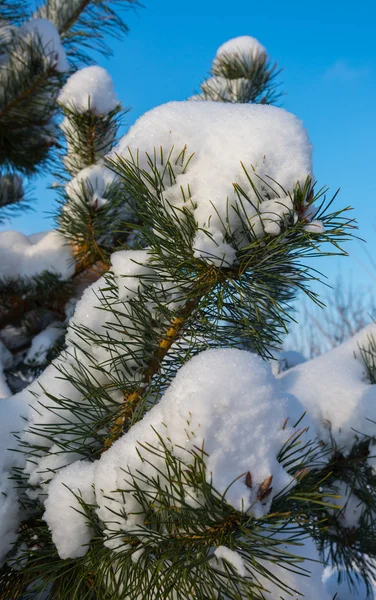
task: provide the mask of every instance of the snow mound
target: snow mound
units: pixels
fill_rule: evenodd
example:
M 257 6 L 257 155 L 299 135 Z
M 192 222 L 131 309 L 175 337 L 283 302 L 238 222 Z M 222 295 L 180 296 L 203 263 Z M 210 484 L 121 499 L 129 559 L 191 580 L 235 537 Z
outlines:
M 294 482 L 276 458 L 282 446 L 290 436 L 292 430 L 288 427 L 283 429 L 286 419 L 288 404 L 271 372 L 270 366 L 259 357 L 249 352 L 232 349 L 205 350 L 182 367 L 159 403 L 113 445 L 95 464 L 91 465 L 98 517 L 104 524 L 105 545 L 116 550 L 124 546 L 124 534 L 143 526 L 145 515 L 135 496 L 129 490 L 129 473 L 154 477 L 157 469 L 169 477 L 162 453 L 149 452 L 147 446 L 163 450 L 158 434 L 168 443 L 173 454 L 188 464 L 194 460 L 191 451 L 198 448 L 204 448 L 207 479 L 220 494 L 225 494 L 226 501 L 239 511 L 247 511 L 257 517 L 265 515 L 269 510 L 274 495 Z M 86 538 L 65 525 L 70 519 L 72 499 L 62 495 L 60 491 L 61 486 L 75 480 L 76 465 L 71 465 L 60 471 L 58 482 L 49 488 L 48 507 L 53 506 L 60 519 L 51 518 L 49 509 L 45 515 L 59 552 L 66 557 L 68 545 L 70 556 L 78 556 Z M 260 493 L 260 486 L 268 481 L 268 494 Z M 149 484 L 139 479 L 138 484 L 147 490 Z M 187 501 L 194 502 L 188 491 Z
M 46 271 L 52 272 L 60 276 L 64 279 L 69 279 L 73 274 L 75 269 L 71 249 L 65 238 L 57 231 L 48 231 L 34 234 L 27 236 L 19 232 L 9 230 L 0 233 L 0 277 L 31 277 Z
M 296 396 L 312 418 L 317 422 L 322 440 L 329 442 L 332 435 L 338 446 L 349 451 L 356 438 L 356 432 L 373 437 L 375 432 L 376 410 L 376 386 L 370 384 L 367 380 L 365 366 L 359 348 L 368 348 L 370 336 L 376 336 L 376 324 L 371 324 L 349 340 L 343 344 L 323 355 L 299 365 L 282 374 L 281 381 L 285 391 Z
M 311 155 L 312 151 L 308 136 L 299 119 L 283 109 L 265 105 L 225 104 L 214 102 L 195 102 L 187 101 L 169 103 L 156 108 L 142 116 L 122 139 L 112 155 L 116 161 L 116 154 L 129 160 L 131 154 L 138 157 L 140 167 L 150 172 L 147 156 L 153 156 L 156 149 L 156 165 L 163 179 L 164 189 L 163 198 L 170 205 L 192 211 L 200 229 L 193 243 L 195 255 L 211 262 L 219 263 L 224 261 L 231 265 L 235 261 L 236 249 L 242 246 L 240 218 L 238 212 L 239 202 L 234 183 L 238 184 L 248 196 L 249 200 L 243 200 L 244 213 L 255 236 L 262 239 L 266 234 L 277 235 L 286 224 L 296 219 L 290 198 L 286 193 L 292 191 L 298 182 L 303 183 L 312 173 Z M 164 167 L 168 156 L 176 178 L 170 178 L 169 170 Z M 188 164 L 183 164 L 181 152 L 186 148 L 185 159 L 193 155 Z M 251 178 L 255 190 L 244 171 L 244 167 Z M 160 149 L 165 157 L 160 161 Z M 261 204 L 258 195 L 266 199 Z M 237 231 L 240 238 L 235 242 Z M 270 178 L 278 182 L 279 188 Z M 262 180 L 270 183 L 270 188 Z
M 98 66 L 88 66 L 76 72 L 70 77 L 58 96 L 59 103 L 76 112 L 80 113 L 88 111 L 89 107 L 96 115 L 107 114 L 114 110 L 119 104 L 114 88 L 112 79 L 108 72 L 103 68 Z

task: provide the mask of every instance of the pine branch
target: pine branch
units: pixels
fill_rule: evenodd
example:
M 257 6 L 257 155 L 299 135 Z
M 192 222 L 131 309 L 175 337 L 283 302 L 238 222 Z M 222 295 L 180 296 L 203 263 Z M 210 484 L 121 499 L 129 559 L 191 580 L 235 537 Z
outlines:
M 201 92 L 191 99 L 196 100 L 205 100 L 228 103 L 243 103 L 276 104 L 282 95 L 278 89 L 279 85 L 275 81 L 281 72 L 276 63 L 271 63 L 265 53 L 258 53 L 254 50 L 247 51 L 234 51 L 222 54 L 214 60 L 211 73 L 213 75 L 201 84 Z
M 120 104 L 106 114 L 98 114 L 91 105 L 93 101 L 88 93 L 88 105 L 87 110 L 77 109 L 73 103 L 68 106 L 60 102 L 65 118 L 61 127 L 66 139 L 66 155 L 63 159 L 63 163 L 70 175 L 75 176 L 83 169 L 91 165 L 98 163 L 108 153 L 116 143 L 118 130 L 122 119 L 127 110 L 122 110 Z
M 16 600 L 22 597 L 28 586 L 32 581 L 31 576 L 15 571 L 9 567 L 3 566 L 0 578 L 0 600 Z
M 94 592 L 94 598 L 109 599 L 119 595 L 119 581 L 127 581 L 127 594 L 131 597 L 154 597 L 155 575 L 164 599 L 171 600 L 178 589 L 199 598 L 206 597 L 205 590 L 222 590 L 230 600 L 236 600 L 240 597 L 253 597 L 261 600 L 267 584 L 260 582 L 260 578 L 273 582 L 288 594 L 292 590 L 268 568 L 268 561 L 305 576 L 305 559 L 294 552 L 307 536 L 304 525 L 308 528 L 325 503 L 319 487 L 322 482 L 317 475 L 327 450 L 312 444 L 300 450 L 300 461 L 295 460 L 289 471 L 296 479 L 296 485 L 282 492 L 265 517 L 258 519 L 250 513 L 235 510 L 214 488 L 206 471 L 204 448 L 197 448 L 178 458 L 162 438 L 158 436 L 160 447 L 139 444 L 139 454 L 151 468 L 147 474 L 124 471 L 124 493 L 132 492 L 147 515 L 144 525 L 123 533 L 122 547 L 117 549 L 115 563 L 113 551 L 103 546 L 101 539 L 103 533 L 94 512 L 94 507 L 86 504 L 76 495 L 81 511 L 93 528 L 94 535 L 86 556 L 82 559 L 59 561 L 54 552 L 47 527 L 38 518 L 30 529 L 22 527 L 20 544 L 37 538 L 38 547 L 29 558 L 25 573 L 35 576 L 34 595 L 51 586 L 51 593 L 60 598 L 85 596 L 88 587 Z M 231 568 L 222 570 L 215 567 L 214 549 L 221 545 L 236 549 L 246 565 L 246 577 L 242 578 Z M 297 432 L 281 451 L 280 460 L 287 463 L 299 444 L 302 433 Z M 300 475 L 303 466 L 307 470 L 308 465 L 313 465 L 316 479 Z M 161 472 L 157 465 L 162 457 L 168 466 L 167 473 Z M 143 551 L 141 558 L 133 560 L 134 552 Z M 317 521 L 316 526 L 325 529 L 326 521 Z M 200 498 L 193 508 L 189 498 Z M 117 572 L 123 573 L 120 579 L 111 577 Z M 145 488 L 150 491 L 145 497 Z
M 142 385 L 135 391 L 125 394 L 123 406 L 103 444 L 103 452 L 112 446 L 115 441 L 119 438 L 141 401 L 147 387 L 158 372 L 165 357 L 184 329 L 187 319 L 191 317 L 198 305 L 203 293 L 202 294 L 188 300 L 179 317 L 175 317 L 172 321 L 164 336 L 161 339 L 158 346 L 146 367 L 142 375 Z
M 233 505 L 214 488 L 204 447 L 183 448 L 190 421 L 182 426 L 182 446 L 172 442 L 173 417 L 170 423 L 169 437 L 156 433 L 155 444 L 142 437 L 135 450 L 145 470 L 130 461 L 113 489 L 97 486 L 96 476 L 114 449 L 110 446 L 158 400 L 184 362 L 204 348 L 247 347 L 268 358 L 289 324 L 288 304 L 301 289 L 317 301 L 308 284 L 318 276 L 304 265 L 303 259 L 320 253 L 319 243 L 332 243 L 333 253 L 342 253 L 340 243 L 347 238 L 351 222 L 341 212 L 326 214 L 324 205 L 318 214 L 325 225 L 309 230 L 311 204 L 320 197 L 309 178 L 288 193 L 290 209 L 280 219 L 272 235 L 261 217 L 263 202 L 270 200 L 271 181 L 262 181 L 258 188 L 243 167 L 248 183 L 248 194 L 239 183 L 234 183 L 234 219 L 219 213 L 218 237 L 231 248 L 233 259 L 228 262 L 214 244 L 199 248 L 198 232 L 216 242 L 208 227 L 197 223 L 190 190 L 169 204 L 164 182 L 173 187 L 189 162 L 185 145 L 175 161 L 161 149 L 142 157 L 143 169 L 134 156 L 108 163 L 121 182 L 114 199 L 116 210 L 132 198 L 132 218 L 139 223 L 139 263 L 129 250 L 112 257 L 112 270 L 86 296 L 69 327 L 66 347 L 54 363 L 50 382 L 43 379 L 32 403 L 36 417 L 19 437 L 18 447 L 28 465 L 13 470 L 25 511 L 38 521 L 20 535 L 15 552 L 23 572 L 34 575 L 33 595 L 48 587 L 51 598 L 116 598 L 125 594 L 133 599 L 163 596 L 164 600 L 175 600 L 176 593 L 186 597 L 262 598 L 269 582 L 287 595 L 292 591 L 273 566 L 305 575 L 304 557 L 293 550 L 308 537 L 328 541 L 328 522 L 335 532 L 342 531 L 337 513 L 325 498 L 333 498 L 334 480 L 349 475 L 336 455 L 327 469 L 325 460 L 334 447 L 303 441 L 307 430 L 295 430 L 277 456 L 273 452 L 276 468 L 285 468 L 286 488 L 273 497 L 273 471 L 253 489 L 249 509 L 242 510 L 242 502 Z M 68 466 L 81 458 L 88 475 L 87 503 L 77 490 L 71 501 L 90 528 L 85 538 L 77 536 L 77 544 L 87 544 L 84 558 L 60 560 L 56 551 L 64 553 L 57 540 L 55 548 L 43 519 L 42 495 L 47 491 L 53 501 L 53 485 L 59 482 L 58 468 L 63 477 L 78 472 Z M 82 251 L 77 268 L 84 270 L 94 257 L 107 259 L 107 252 L 114 249 L 114 236 L 106 246 L 97 236 L 101 216 L 91 190 L 82 185 L 78 199 L 66 207 L 66 232 Z M 223 545 L 238 552 L 245 575 L 224 558 L 218 560 L 214 550 Z M 362 496 L 375 508 L 362 460 L 357 483 L 366 483 Z M 340 552 L 349 560 L 353 534 L 347 532 Z M 241 474 L 250 495 L 253 474 L 249 471 Z M 114 500 L 108 520 L 102 502 Z M 118 236 L 125 238 L 132 224 L 124 223 Z M 116 500 L 131 493 L 132 503 L 124 500 L 117 509 Z M 83 216 L 81 220 L 69 217 L 69 209 Z M 222 431 L 227 427 L 226 413 L 222 412 Z M 256 234 L 252 223 L 260 223 L 261 233 Z M 37 535 L 38 548 L 27 543 Z M 55 379 L 60 382 L 56 391 L 50 385 Z M 283 428 L 278 419 L 275 430 L 279 434 Z M 80 555 L 74 547 L 67 556 Z M 98 470 L 91 463 L 99 458 Z M 110 209 L 104 216 L 115 218 Z M 250 205 L 257 214 L 246 212 Z M 213 414 L 218 408 L 213 399 Z M 69 493 L 66 505 L 71 506 Z
M 58 28 L 60 34 L 64 34 L 72 28 L 82 12 L 88 7 L 88 5 L 92 3 L 92 0 L 81 0 L 81 1 L 73 12 L 66 21 L 61 23 Z
M 31 96 L 51 78 L 51 77 L 56 75 L 56 71 L 54 67 L 50 67 L 45 73 L 43 73 L 34 79 L 30 85 L 18 96 L 9 101 L 9 103 L 4 106 L 0 109 L 0 119 L 4 119 L 10 112 L 16 108 Z
M 28 200 L 25 195 L 25 192 L 23 186 L 22 179 L 19 175 L 12 173 L 5 173 L 0 176 L 0 223 L 3 223 L 12 215 L 18 214 L 20 211 L 29 209 Z
M 37 31 L 26 32 L 13 37 L 6 55 L 6 61 L 1 69 L 0 104 L 0 162 L 11 171 L 16 169 L 27 174 L 33 174 L 50 160 L 49 149 L 53 146 L 57 146 L 57 139 L 58 135 L 54 118 L 56 111 L 55 99 L 63 78 L 57 67 L 57 53 L 49 47 L 45 49 L 43 42 Z
M 63 0 L 48 0 L 43 6 L 38 9 L 35 16 L 50 19 L 56 26 L 68 51 L 69 57 L 75 64 L 92 62 L 89 56 L 82 48 L 88 48 L 91 52 L 94 50 L 106 55 L 111 54 L 111 50 L 105 41 L 106 35 L 117 38 L 128 33 L 128 27 L 116 9 L 118 7 L 123 10 L 135 8 L 141 6 L 137 0 L 72 0 L 68 3 Z
M 359 346 L 359 352 L 365 366 L 367 374 L 368 381 L 372 384 L 376 384 L 376 341 L 375 336 L 371 335 L 367 339 L 368 343 L 365 347 L 363 346 Z
M 36 34 L 32 40 L 20 35 L 13 37 L 7 49 L 7 62 L 1 70 L 0 128 L 0 162 L 11 168 L 15 168 L 28 174 L 33 174 L 50 160 L 50 147 L 58 147 L 58 133 L 54 119 L 57 108 L 55 100 L 64 78 L 57 71 L 53 51 L 47 56 L 42 42 Z M 52 0 L 37 11 L 35 18 L 47 18 L 59 25 L 66 38 L 66 42 L 74 54 L 74 59 L 80 61 L 85 54 L 79 49 L 89 43 L 107 52 L 107 46 L 103 43 L 104 31 L 124 34 L 129 30 L 120 17 L 110 6 L 118 4 L 116 0 L 65 2 L 58 0 Z M 133 0 L 121 0 L 120 4 L 133 5 Z

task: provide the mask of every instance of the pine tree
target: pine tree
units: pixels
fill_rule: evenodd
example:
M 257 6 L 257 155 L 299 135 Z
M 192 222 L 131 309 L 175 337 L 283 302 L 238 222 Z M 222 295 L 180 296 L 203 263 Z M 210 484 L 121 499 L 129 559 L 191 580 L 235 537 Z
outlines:
M 72 316 L 58 354 L 27 388 L 0 402 L 4 433 L 0 448 L 2 496 L 0 598 L 95 599 L 260 599 L 302 597 L 321 600 L 335 596 L 323 586 L 322 565 L 328 565 L 354 589 L 359 580 L 371 590 L 375 555 L 375 478 L 372 459 L 374 429 L 365 399 L 375 380 L 375 344 L 370 333 L 362 334 L 355 359 L 353 344 L 333 351 L 332 360 L 342 377 L 334 377 L 324 359 L 290 369 L 287 359 L 271 368 L 291 319 L 289 306 L 299 291 L 320 302 L 309 286 L 319 275 L 305 265 L 304 258 L 340 252 L 354 225 L 345 210 L 331 212 L 331 202 L 312 179 L 311 146 L 301 123 L 293 115 L 271 105 L 279 95 L 274 82 L 275 71 L 261 45 L 251 38 L 238 38 L 220 48 L 213 65 L 215 84 L 203 82 L 200 93 L 187 102 L 165 104 L 142 116 L 114 149 L 120 108 L 106 72 L 89 66 L 70 78 L 56 98 L 64 116 L 62 127 L 67 143 L 60 179 L 61 199 L 53 241 L 47 240 L 45 262 L 28 278 L 20 269 L 17 281 L 2 281 L 9 340 L 20 337 L 30 312 L 58 307 Z M 6 371 L 12 355 L 3 347 L 2 362 Z M 360 391 L 350 397 L 339 379 Z M 50 269 L 59 260 L 65 280 Z M 64 306 L 81 295 L 74 309 Z M 29 329 L 25 344 L 36 343 Z M 362 381 L 365 365 L 369 384 Z M 341 410 L 342 395 L 348 411 Z
M 5 256 L 0 272 L 0 340 L 13 353 L 13 359 L 7 362 L 8 384 L 13 392 L 18 391 L 37 376 L 55 355 L 53 345 L 60 346 L 64 339 L 67 316 L 72 305 L 71 300 L 106 267 L 97 260 L 104 254 L 98 245 L 95 252 L 92 245 L 106 232 L 108 237 L 108 223 L 114 219 L 110 206 L 100 211 L 100 220 L 96 216 L 99 206 L 89 206 L 89 202 L 73 203 L 67 196 L 65 186 L 71 178 L 85 168 L 99 163 L 116 142 L 119 120 L 124 112 L 116 98 L 106 70 L 93 66 L 79 69 L 79 77 L 85 77 L 84 90 L 79 106 L 72 105 L 66 93 L 76 80 L 74 74 L 78 66 L 93 62 L 87 50 L 110 54 L 106 39 L 126 33 L 128 29 L 116 8 L 123 9 L 138 4 L 133 0 L 68 1 L 50 0 L 30 15 L 28 3 L 10 1 L 0 2 L 0 42 L 1 46 L 0 95 L 0 222 L 4 223 L 14 214 L 30 207 L 24 188 L 35 174 L 53 170 L 65 207 L 61 212 L 58 229 L 43 236 L 24 236 L 16 232 L 2 234 L 0 244 Z M 107 88 L 107 100 L 99 106 L 93 105 L 101 85 Z M 114 185 L 107 191 L 111 196 L 111 206 L 116 205 Z M 75 186 L 82 186 L 82 173 Z M 69 227 L 68 239 L 63 236 Z M 75 185 L 71 182 L 71 195 Z M 61 123 L 61 111 L 65 117 Z

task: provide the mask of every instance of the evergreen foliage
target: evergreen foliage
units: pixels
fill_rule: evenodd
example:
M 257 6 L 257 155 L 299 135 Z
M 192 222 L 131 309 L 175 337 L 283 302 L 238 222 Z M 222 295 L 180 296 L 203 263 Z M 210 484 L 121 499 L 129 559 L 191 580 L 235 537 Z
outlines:
M 103 39 L 109 35 L 117 36 L 127 33 L 128 28 L 120 13 L 137 4 L 134 0 L 67 2 L 56 0 L 42 4 L 32 15 L 28 2 L 1 1 L 0 38 L 1 52 L 0 91 L 0 222 L 5 223 L 13 216 L 30 207 L 29 181 L 31 176 L 52 168 L 60 182 L 62 203 L 69 205 L 69 210 L 62 211 L 58 221 L 63 235 L 67 233 L 74 250 L 71 261 L 75 264 L 73 282 L 65 273 L 57 274 L 53 264 L 49 272 L 20 278 L 17 272 L 5 275 L 0 283 L 1 290 L 1 339 L 8 346 L 10 327 L 14 338 L 20 341 L 23 354 L 18 353 L 13 364 L 15 371 L 27 373 L 29 367 L 21 362 L 34 336 L 51 322 L 51 306 L 53 318 L 63 324 L 65 320 L 64 305 L 73 295 L 77 294 L 107 266 L 106 257 L 114 237 L 109 231 L 109 223 L 113 229 L 114 214 L 109 204 L 98 212 L 97 206 L 90 206 L 86 200 L 71 203 L 65 192 L 63 184 L 82 169 L 98 162 L 115 144 L 119 121 L 123 113 L 119 103 L 108 114 L 95 114 L 90 105 L 90 95 L 87 100 L 87 110 L 78 110 L 72 105 L 58 104 L 57 98 L 69 75 L 83 63 L 93 62 L 88 50 L 108 53 L 109 49 Z M 107 192 L 114 199 L 109 203 L 115 207 L 119 201 L 114 185 Z M 10 375 L 10 385 L 15 392 L 20 384 L 17 374 Z M 24 384 L 35 377 L 35 373 L 30 370 Z M 63 123 L 59 123 L 59 107 L 65 117 Z M 118 234 L 116 238 L 124 241 L 124 235 Z M 103 268 L 95 264 L 101 258 Z M 30 178 L 23 183 L 23 175 Z M 104 250 L 98 243 L 103 242 Z
M 13 442 L 16 449 L 10 475 L 15 504 L 20 524 L 0 572 L 0 600 L 45 598 L 52 599 L 219 599 L 311 597 L 320 598 L 316 575 L 310 584 L 310 572 L 317 570 L 316 558 L 339 569 L 354 586 L 360 577 L 371 590 L 375 566 L 375 475 L 370 463 L 375 438 L 357 431 L 350 449 L 339 446 L 334 433 L 324 438 L 302 411 L 270 431 L 270 444 L 281 435 L 284 440 L 273 459 L 286 476 L 286 485 L 281 485 L 274 471 L 259 481 L 255 472 L 236 473 L 225 490 L 216 489 L 215 470 L 209 472 L 207 445 L 180 445 L 158 418 L 158 408 L 182 370 L 214 349 L 247 350 L 269 361 L 278 350 L 291 321 L 291 303 L 299 291 L 320 304 L 309 285 L 320 276 L 305 264 L 305 258 L 344 253 L 340 245 L 351 237 L 354 225 L 346 210 L 333 211 L 325 188 L 319 189 L 309 176 L 287 191 L 278 182 L 259 178 L 254 168 L 241 165 L 245 184 L 233 183 L 236 202 L 226 210 L 236 214 L 236 228 L 229 216 L 221 224 L 224 240 L 235 256 L 195 252 L 194 241 L 199 233 L 215 241 L 209 225 L 198 227 L 190 188 L 180 186 L 179 175 L 189 172 L 193 149 L 156 147 L 153 154 L 109 152 L 114 148 L 122 109 L 117 101 L 105 109 L 89 94 L 84 108 L 58 94 L 66 76 L 57 69 L 56 47 L 48 52 L 41 35 L 24 40 L 12 33 L 5 48 L 11 65 L 19 65 L 20 47 L 26 59 L 20 68 L 0 70 L 9 86 L 1 104 L 1 208 L 22 202 L 25 197 L 18 173 L 30 174 L 49 165 L 52 147 L 65 148 L 64 169 L 59 172 L 60 203 L 57 216 L 58 231 L 72 250 L 71 271 L 61 274 L 48 270 L 29 276 L 3 277 L 0 283 L 1 339 L 13 353 L 13 366 L 4 363 L 8 385 L 18 392 L 22 379 L 32 384 L 13 398 L 31 408 L 23 429 L 16 432 Z M 260 45 L 250 38 L 237 52 L 233 44 L 222 49 L 213 63 L 213 78 L 205 82 L 193 100 L 270 104 L 279 98 L 274 81 L 277 71 Z M 39 8 L 35 16 L 53 21 L 69 54 L 85 62 L 84 48 L 96 37 L 97 49 L 104 50 L 104 34 L 126 32 L 126 27 L 114 9 L 116 2 L 58 2 L 54 0 Z M 51 347 L 30 359 L 29 351 L 36 335 L 59 323 L 61 327 L 56 350 Z M 345 505 L 336 504 L 344 495 L 349 502 L 354 494 L 363 508 L 355 527 L 348 524 Z M 240 480 L 254 502 L 246 509 L 233 504 L 228 495 Z M 271 231 L 261 205 L 274 199 L 277 205 L 288 202 L 289 209 L 273 215 L 279 226 Z M 361 353 L 371 385 L 375 383 L 375 345 L 373 340 Z M 20 27 L 20 6 L 1 2 L 3 18 Z M 166 195 L 167 185 L 181 190 L 181 204 L 172 204 Z M 113 487 L 97 477 L 117 468 L 120 474 Z M 25 153 L 24 140 L 35 129 L 35 152 Z M 53 518 L 62 505 L 60 520 L 72 534 L 64 537 Z M 54 119 L 59 106 L 64 116 L 62 141 Z M 196 436 L 189 414 L 184 434 L 188 441 Z M 271 389 L 271 370 L 258 358 L 265 372 L 265 390 Z M 127 462 L 126 443 L 131 443 L 132 464 Z M 79 299 L 73 319 L 69 303 Z M 254 209 L 260 233 L 248 214 Z M 105 28 L 97 35 L 99 21 L 105 17 Z M 39 123 L 43 103 L 47 122 Z M 10 135 L 16 119 L 21 130 Z M 248 434 L 258 444 L 256 428 Z M 146 421 L 152 428 L 144 438 Z
M 107 36 L 117 38 L 128 33 L 128 27 L 120 13 L 130 8 L 135 8 L 139 5 L 138 0 L 83 0 L 72 0 L 65 2 L 58 0 L 47 0 L 35 13 L 36 18 L 46 18 L 53 22 L 56 27 L 67 50 L 68 55 L 74 64 L 89 63 L 93 61 L 91 54 L 93 50 L 106 55 L 111 54 L 111 48 L 106 41 Z
M 274 104 L 279 100 L 280 96 L 276 79 L 280 73 L 276 63 L 272 63 L 266 53 L 265 49 L 255 39 L 246 36 L 239 38 L 235 38 L 235 47 L 231 41 L 220 47 L 213 63 L 210 75 L 201 85 L 201 93 L 192 99 L 210 100 L 215 101 L 237 103 L 244 103 L 253 102 L 263 104 Z

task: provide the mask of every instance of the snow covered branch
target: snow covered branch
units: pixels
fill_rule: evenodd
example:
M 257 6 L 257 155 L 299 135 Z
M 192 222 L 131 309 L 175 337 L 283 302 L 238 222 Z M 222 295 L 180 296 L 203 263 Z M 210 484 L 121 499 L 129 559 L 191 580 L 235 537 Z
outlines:
M 174 569 L 179 589 L 200 585 L 200 590 L 225 588 L 229 598 L 255 593 L 266 599 L 281 590 L 305 590 L 299 566 L 306 549 L 311 560 L 319 559 L 311 537 L 320 537 L 314 518 L 333 495 L 330 485 L 320 488 L 333 448 L 321 446 L 318 423 L 305 416 L 306 429 L 297 429 L 306 405 L 282 390 L 263 358 L 271 356 L 271 346 L 277 346 L 287 319 L 285 306 L 298 289 L 308 289 L 309 276 L 298 260 L 325 241 L 336 245 L 347 236 L 348 220 L 340 214 L 314 210 L 317 198 L 311 182 L 311 146 L 301 123 L 286 111 L 266 106 L 184 102 L 163 105 L 140 119 L 105 160 L 80 171 L 66 187 L 69 202 L 61 213 L 71 216 L 75 204 L 84 205 L 88 211 L 106 207 L 108 184 L 114 183 L 139 229 L 134 248 L 112 253 L 110 270 L 85 291 L 70 320 L 63 351 L 28 388 L 3 403 L 20 425 L 23 417 L 28 423 L 18 436 L 19 459 L 15 465 L 10 452 L 3 452 L 4 491 L 12 500 L 1 552 L 7 554 L 19 521 L 37 513 L 40 520 L 32 529 L 43 549 L 56 547 L 61 559 L 87 560 L 101 594 L 122 593 L 121 571 L 132 572 L 127 597 L 155 596 L 153 579 L 163 563 Z M 319 568 L 311 563 L 316 598 L 326 598 Z M 16 492 L 6 475 L 12 467 L 20 486 L 23 515 L 14 501 Z M 181 578 L 181 557 L 195 564 L 186 583 Z M 18 536 L 16 562 L 22 559 L 27 533 Z M 40 584 L 47 585 L 49 569 L 46 562 Z M 295 548 L 297 540 L 306 543 L 301 553 Z M 290 566 L 297 571 L 293 577 L 284 577 Z M 168 590 L 168 579 L 160 580 L 160 589 Z M 102 566 L 93 565 L 99 552 Z M 270 555 L 279 557 L 271 568 Z M 307 504 L 311 513 L 306 525 Z
M 106 36 L 118 37 L 127 33 L 129 29 L 121 16 L 120 12 L 141 6 L 137 0 L 71 0 L 67 2 L 63 0 L 47 0 L 43 6 L 38 9 L 35 16 L 48 19 L 55 24 L 71 59 L 76 62 L 89 62 L 90 58 L 84 50 L 84 46 L 107 55 L 112 52 L 106 41 Z
M 291 320 L 290 304 L 300 290 L 319 303 L 309 284 L 318 274 L 305 265 L 305 257 L 344 253 L 340 244 L 350 238 L 354 224 L 345 210 L 330 212 L 325 190 L 314 185 L 311 142 L 299 119 L 286 111 L 269 105 L 278 97 L 274 81 L 277 72 L 259 41 L 244 35 L 218 48 L 210 79 L 203 83 L 200 95 L 185 102 L 171 102 L 148 112 L 116 143 L 121 108 L 106 70 L 88 66 L 65 80 L 70 55 L 80 37 L 91 40 L 97 19 L 106 18 L 105 32 L 126 29 L 110 2 L 49 0 L 29 22 L 4 33 L 4 62 L 24 35 L 30 56 L 36 45 L 41 76 L 53 76 L 54 87 L 44 89 L 51 109 L 41 126 L 49 144 L 56 144 L 55 99 L 65 116 L 62 124 L 67 150 L 59 177 L 58 230 L 30 236 L 1 232 L 0 304 L 0 422 L 5 426 L 0 445 L 0 600 L 13 600 L 26 590 L 30 597 L 144 600 L 190 598 L 271 600 L 301 595 L 312 600 L 330 600 L 342 587 L 332 579 L 346 572 L 350 594 L 359 578 L 366 593 L 373 586 L 376 552 L 376 505 L 374 385 L 376 381 L 376 334 L 373 326 L 329 355 L 309 362 L 290 353 L 275 359 Z M 3 108 L 3 126 L 22 109 L 24 134 L 45 107 L 32 77 L 21 95 L 11 93 Z M 24 192 L 16 176 L 10 179 L 12 152 L 5 148 L 0 205 L 23 203 Z M 30 159 L 19 153 L 17 169 L 32 173 L 49 153 Z M 101 30 L 95 48 L 105 48 Z M 323 578 L 323 564 L 331 568 Z M 14 49 L 15 65 L 21 55 Z
M 249 36 L 242 36 L 230 40 L 219 47 L 212 65 L 212 76 L 204 81 L 201 85 L 201 92 L 190 99 L 195 100 L 211 100 L 217 102 L 275 104 L 279 97 L 275 80 L 279 73 L 276 64 L 270 64 L 268 58 L 266 50 L 256 39 Z

